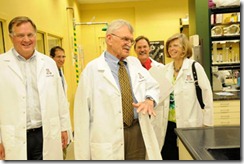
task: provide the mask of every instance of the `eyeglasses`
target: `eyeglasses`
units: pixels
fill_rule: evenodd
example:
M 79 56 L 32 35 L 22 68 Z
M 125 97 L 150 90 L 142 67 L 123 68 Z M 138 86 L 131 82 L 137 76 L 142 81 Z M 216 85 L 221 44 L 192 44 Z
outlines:
M 133 39 L 126 37 L 121 37 L 115 34 L 111 33 L 111 35 L 115 36 L 121 39 L 122 41 L 131 43 L 132 44 L 136 43 L 135 42 Z
M 25 37 L 26 36 L 30 39 L 34 38 L 36 35 L 36 33 L 32 33 L 26 34 L 28 35 L 22 34 L 18 34 L 12 33 L 11 35 L 14 37 L 16 37 L 20 39 L 24 39 Z

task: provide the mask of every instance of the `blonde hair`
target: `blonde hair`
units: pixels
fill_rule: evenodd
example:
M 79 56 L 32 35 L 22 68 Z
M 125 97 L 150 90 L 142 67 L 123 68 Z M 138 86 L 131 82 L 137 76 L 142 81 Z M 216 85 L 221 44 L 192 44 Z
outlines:
M 186 35 L 182 33 L 177 33 L 173 35 L 169 38 L 168 39 L 166 43 L 166 56 L 170 58 L 171 58 L 170 54 L 168 52 L 169 44 L 173 41 L 179 39 L 181 45 L 183 50 L 183 54 L 182 57 L 185 58 L 185 57 L 190 58 L 192 55 L 192 46 L 188 39 Z

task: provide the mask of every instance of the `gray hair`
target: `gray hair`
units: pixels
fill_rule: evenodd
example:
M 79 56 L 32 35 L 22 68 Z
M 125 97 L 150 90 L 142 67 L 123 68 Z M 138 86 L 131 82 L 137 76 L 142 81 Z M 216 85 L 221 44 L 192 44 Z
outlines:
M 127 26 L 130 32 L 133 33 L 134 31 L 134 30 L 131 24 L 127 21 L 122 19 L 117 19 L 119 20 L 115 20 L 110 23 L 107 29 L 107 30 L 106 34 L 110 34 L 124 26 Z

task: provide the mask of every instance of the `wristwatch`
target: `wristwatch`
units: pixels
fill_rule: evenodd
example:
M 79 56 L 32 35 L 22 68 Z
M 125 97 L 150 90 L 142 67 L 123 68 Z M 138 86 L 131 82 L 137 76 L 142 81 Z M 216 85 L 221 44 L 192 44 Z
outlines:
M 148 96 L 148 97 L 145 98 L 152 101 L 153 101 L 155 107 L 155 101 L 152 97 Z

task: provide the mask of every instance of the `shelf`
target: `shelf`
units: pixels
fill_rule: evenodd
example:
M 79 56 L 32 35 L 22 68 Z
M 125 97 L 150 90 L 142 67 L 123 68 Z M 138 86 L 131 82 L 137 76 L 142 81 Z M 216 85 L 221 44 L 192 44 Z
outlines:
M 225 13 L 240 12 L 240 6 L 228 6 L 226 7 L 212 8 L 210 10 L 212 14 Z
M 210 44 L 210 55 L 215 54 L 210 62 L 211 70 L 210 79 L 213 90 L 217 90 L 221 82 L 216 80 L 215 74 L 218 72 L 233 71 L 240 70 L 241 66 L 240 61 L 237 62 L 236 59 L 241 59 L 240 30 L 240 6 L 229 6 L 223 7 L 213 8 L 209 9 L 209 22 Z M 222 58 L 216 54 L 221 55 L 224 62 L 215 62 Z M 228 62 L 231 60 L 224 60 L 226 59 L 233 59 L 232 62 Z
M 237 22 L 231 22 L 223 23 L 219 23 L 211 24 L 211 27 L 218 26 L 223 26 L 221 25 L 226 26 L 234 24 L 238 24 L 239 26 L 240 22 L 239 21 Z
M 212 66 L 212 70 L 217 69 L 218 71 L 221 70 L 240 70 L 240 63 L 238 64 L 213 64 Z
M 217 62 L 219 63 L 216 62 L 211 64 L 213 65 L 211 66 L 239 66 L 240 68 L 240 62 Z
M 212 36 L 211 39 L 213 41 L 227 40 L 239 40 L 240 39 L 240 35 L 230 35 L 226 36 Z
M 217 62 L 219 63 L 216 62 L 211 64 L 214 66 L 217 65 L 215 66 L 222 65 L 227 65 L 225 66 L 234 65 L 240 65 L 240 62 Z

